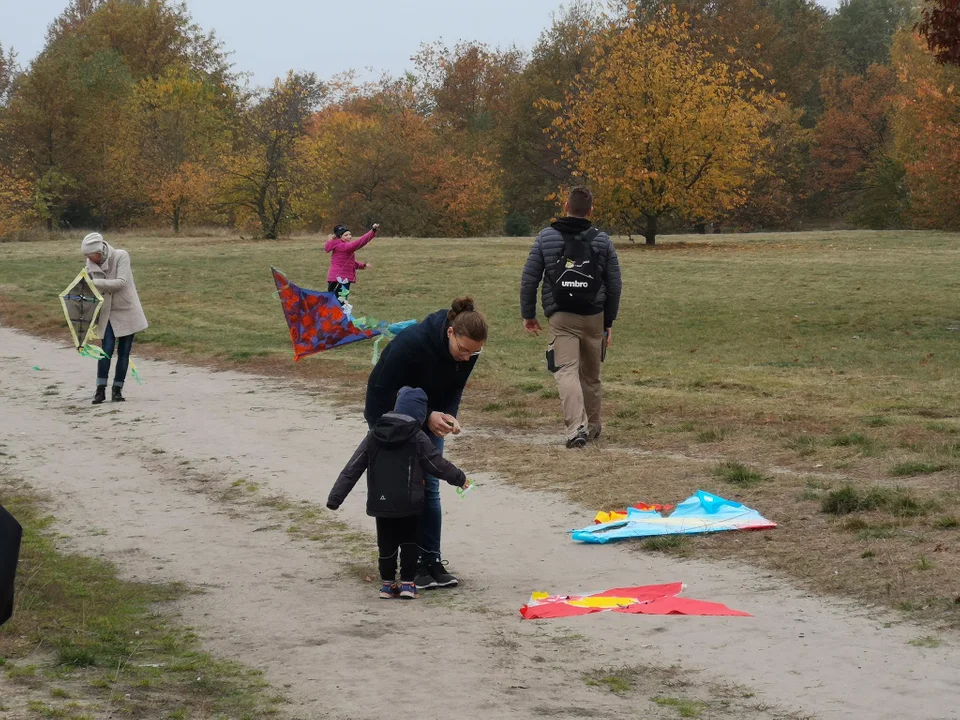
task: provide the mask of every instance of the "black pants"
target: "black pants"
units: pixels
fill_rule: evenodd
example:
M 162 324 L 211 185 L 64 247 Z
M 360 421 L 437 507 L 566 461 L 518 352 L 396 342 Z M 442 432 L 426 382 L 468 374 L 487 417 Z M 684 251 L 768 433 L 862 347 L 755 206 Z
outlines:
M 338 299 L 340 295 L 341 289 L 345 289 L 349 291 L 351 284 L 350 282 L 340 283 L 336 281 L 328 281 L 328 292 L 335 293 Z
M 376 518 L 377 538 L 379 553 L 379 569 L 382 581 L 395 582 L 399 554 L 400 582 L 414 582 L 416 574 L 418 557 L 419 516 L 395 518 Z

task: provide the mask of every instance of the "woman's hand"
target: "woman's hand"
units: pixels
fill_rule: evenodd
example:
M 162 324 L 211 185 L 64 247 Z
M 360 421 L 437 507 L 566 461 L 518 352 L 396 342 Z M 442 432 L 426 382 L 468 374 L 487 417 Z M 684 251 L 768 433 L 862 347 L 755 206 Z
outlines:
M 447 414 L 434 411 L 431 413 L 428 419 L 428 427 L 433 434 L 438 437 L 445 437 L 450 434 L 459 434 L 462 429 L 456 418 Z

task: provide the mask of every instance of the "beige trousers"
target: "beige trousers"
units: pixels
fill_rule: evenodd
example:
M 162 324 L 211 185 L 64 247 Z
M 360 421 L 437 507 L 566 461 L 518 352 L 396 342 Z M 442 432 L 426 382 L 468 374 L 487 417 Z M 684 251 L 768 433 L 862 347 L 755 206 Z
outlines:
M 600 432 L 602 396 L 601 374 L 604 346 L 603 314 L 584 316 L 559 311 L 549 318 L 550 336 L 548 355 L 553 352 L 554 375 L 559 390 L 567 437 L 572 440 L 582 428 L 591 437 Z

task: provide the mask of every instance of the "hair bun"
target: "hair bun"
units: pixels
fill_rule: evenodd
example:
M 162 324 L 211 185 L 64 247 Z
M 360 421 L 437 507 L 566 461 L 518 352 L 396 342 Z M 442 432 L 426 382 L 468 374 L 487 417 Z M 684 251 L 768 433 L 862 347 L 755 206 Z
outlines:
M 464 312 L 475 312 L 475 307 L 473 297 L 461 297 L 455 299 L 452 304 L 452 310 L 455 315 L 458 315 Z

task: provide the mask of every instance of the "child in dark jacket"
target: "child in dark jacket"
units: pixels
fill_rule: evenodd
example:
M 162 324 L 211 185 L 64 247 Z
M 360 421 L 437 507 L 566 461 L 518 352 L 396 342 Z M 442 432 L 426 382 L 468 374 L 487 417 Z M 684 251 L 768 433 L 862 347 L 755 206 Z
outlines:
M 367 514 L 376 518 L 379 566 L 382 582 L 380 597 L 386 599 L 397 597 L 414 600 L 418 595 L 415 580 L 418 558 L 419 519 L 424 495 L 424 474 L 430 474 L 461 488 L 469 487 L 469 482 L 462 471 L 445 459 L 422 429 L 427 416 L 427 395 L 421 388 L 404 387 L 399 392 L 394 411 L 383 415 L 373 426 L 337 479 L 328 497 L 327 508 L 337 510 L 366 470 L 368 487 Z M 396 582 L 398 554 L 400 563 L 400 587 Z

